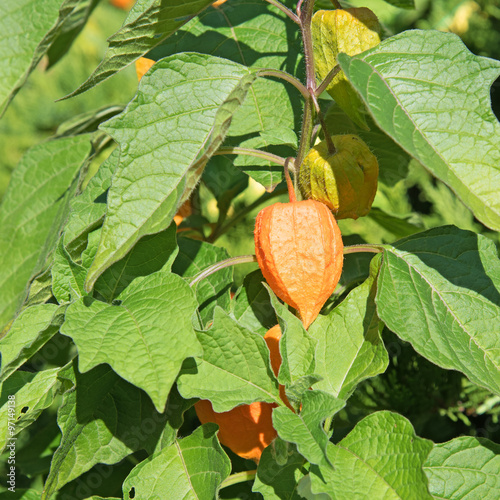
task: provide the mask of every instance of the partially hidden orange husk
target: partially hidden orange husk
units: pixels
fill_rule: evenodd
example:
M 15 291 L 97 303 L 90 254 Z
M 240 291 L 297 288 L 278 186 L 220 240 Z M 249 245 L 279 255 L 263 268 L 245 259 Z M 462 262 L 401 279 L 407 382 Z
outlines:
M 258 402 L 247 405 L 241 405 L 226 412 L 217 413 L 213 409 L 211 402 L 207 400 L 200 400 L 195 405 L 197 416 L 202 424 L 210 422 L 215 423 L 219 426 L 218 440 L 242 458 L 254 460 L 258 464 L 263 450 L 278 436 L 272 424 L 272 411 L 277 405 L 272 403 Z M 270 358 L 273 371 L 277 377 L 281 361 L 281 356 L 279 350 L 279 340 L 281 336 L 281 331 L 278 324 L 267 331 L 264 337 L 270 353 Z M 280 385 L 280 395 L 282 400 L 292 409 L 286 397 L 284 387 Z
M 140 81 L 146 72 L 154 65 L 155 61 L 151 59 L 143 57 L 140 57 L 135 63 L 135 65 L 138 81 Z
M 322 307 L 334 291 L 341 275 L 343 263 L 343 245 L 340 231 L 336 221 L 327 206 L 315 200 L 305 200 L 286 203 L 276 203 L 261 210 L 257 216 L 254 234 L 257 260 L 265 279 L 275 294 L 286 303 L 297 310 L 306 330 L 319 314 Z
M 113 6 L 123 10 L 127 10 L 127 11 L 131 9 L 135 3 L 136 0 L 111 0 L 111 3 Z
M 179 226 L 185 218 L 192 214 L 192 207 L 190 199 L 188 199 L 182 204 L 173 219 L 177 226 Z

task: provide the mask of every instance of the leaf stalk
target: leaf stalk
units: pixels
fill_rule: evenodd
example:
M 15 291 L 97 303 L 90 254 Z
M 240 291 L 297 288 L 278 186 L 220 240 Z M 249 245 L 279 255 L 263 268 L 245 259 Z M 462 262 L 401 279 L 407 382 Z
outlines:
M 223 260 L 205 269 L 194 277 L 188 286 L 193 287 L 197 283 L 207 277 L 222 269 L 238 264 L 258 262 L 255 255 L 244 255 Z
M 258 470 L 252 470 L 248 471 L 244 471 L 233 474 L 227 477 L 220 485 L 220 489 L 234 485 L 243 482 L 249 481 L 255 479 L 256 474 Z

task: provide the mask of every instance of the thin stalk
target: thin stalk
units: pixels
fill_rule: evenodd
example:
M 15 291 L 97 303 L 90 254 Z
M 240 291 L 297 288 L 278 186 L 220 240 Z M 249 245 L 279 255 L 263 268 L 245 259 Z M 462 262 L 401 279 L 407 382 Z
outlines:
M 300 19 L 301 11 L 304 0 L 299 0 L 296 7 L 296 12 L 299 19 Z
M 336 65 L 328 74 L 325 78 L 317 88 L 315 92 L 316 97 L 319 97 L 326 89 L 333 79 L 341 70 L 339 65 Z
M 332 416 L 325 418 L 324 426 L 323 427 L 325 432 L 328 434 L 330 430 L 332 424 L 333 418 Z
M 310 147 L 313 127 L 312 122 L 313 115 L 312 104 L 312 100 L 308 98 L 305 102 L 302 124 L 301 136 L 298 153 L 294 164 L 296 172 L 298 172 L 306 154 Z
M 368 252 L 371 253 L 381 253 L 384 249 L 384 245 L 370 244 L 360 244 L 358 245 L 346 246 L 343 250 L 344 255 L 356 253 Z
M 256 255 L 245 255 L 227 259 L 219 262 L 207 268 L 194 277 L 194 279 L 189 283 L 190 287 L 193 287 L 196 283 L 220 270 L 237 264 L 250 263 L 257 262 Z
M 300 18 L 300 24 L 303 40 L 306 71 L 306 86 L 310 93 L 314 93 L 316 89 L 316 85 L 314 63 L 314 59 L 312 37 L 311 22 L 314 10 L 314 4 L 315 0 L 305 0 L 301 6 L 299 20 Z
M 281 166 L 285 166 L 285 158 L 279 156 L 268 152 L 255 149 L 246 148 L 238 147 L 221 147 L 212 155 L 223 155 L 230 154 L 251 156 L 267 160 Z
M 338 1 L 339 0 L 330 0 L 333 5 L 336 9 L 342 9 L 342 7 Z
M 321 126 L 319 123 L 316 123 L 313 127 L 311 137 L 311 141 L 310 146 L 312 147 L 316 141 L 317 137 L 318 137 Z
M 257 470 L 252 470 L 248 471 L 244 471 L 233 474 L 227 477 L 220 485 L 220 489 L 236 484 L 252 480 L 255 478 Z
M 126 458 L 131 464 L 136 465 L 140 463 L 140 462 L 137 458 L 132 455 L 128 455 Z
M 324 133 L 326 144 L 327 142 L 327 148 L 330 155 L 336 154 L 336 149 L 334 144 L 331 138 L 331 134 L 329 132 L 318 102 L 316 95 L 312 94 L 312 99 L 316 109 L 320 123 Z
M 297 201 L 295 191 L 295 189 L 290 176 L 289 169 L 289 165 L 290 161 L 293 161 L 293 158 L 289 157 L 288 159 L 287 157 L 284 167 L 284 172 L 286 180 L 289 197 L 290 202 L 292 203 Z
M 267 201 L 272 198 L 278 196 L 287 192 L 287 189 L 276 189 L 270 193 L 266 192 L 259 198 L 249 205 L 243 208 L 240 212 L 227 222 L 226 224 L 215 229 L 213 233 L 209 237 L 207 241 L 212 243 L 223 234 L 241 220 L 249 213 L 259 206 Z
M 329 132 L 325 121 L 322 113 L 319 113 L 319 119 L 323 130 L 328 151 L 330 155 L 332 155 L 336 153 L 336 148 Z
M 305 99 L 309 99 L 310 95 L 306 87 L 298 79 L 286 72 L 281 70 L 267 69 L 262 69 L 257 72 L 258 77 L 271 76 L 282 79 L 290 83 L 297 88 L 297 89 L 302 95 Z
M 298 24 L 300 24 L 299 18 L 290 10 L 287 7 L 277 0 L 265 0 L 265 1 L 281 10 L 284 13 L 293 21 Z

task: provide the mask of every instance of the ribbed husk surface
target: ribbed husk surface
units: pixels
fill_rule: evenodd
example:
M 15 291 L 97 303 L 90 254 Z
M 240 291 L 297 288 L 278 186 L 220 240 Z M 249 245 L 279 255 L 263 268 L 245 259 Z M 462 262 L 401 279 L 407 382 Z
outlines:
M 370 210 L 377 190 L 379 167 L 375 156 L 360 137 L 353 135 L 338 135 L 330 137 L 336 149 L 334 154 L 329 153 L 326 141 L 321 142 L 310 149 L 300 168 L 299 179 L 301 192 L 305 197 L 320 201 L 328 206 L 333 212 L 336 219 L 351 218 L 356 219 L 367 214 Z
M 343 245 L 340 230 L 330 210 L 322 203 L 312 200 L 306 200 L 290 203 L 276 203 L 261 210 L 257 216 L 254 235 L 256 254 L 259 266 L 267 282 L 276 295 L 298 311 L 305 328 L 309 327 L 319 313 L 323 305 L 333 292 L 340 278 L 343 262 Z
M 379 22 L 375 14 L 366 7 L 357 8 L 326 10 L 317 11 L 312 19 L 312 33 L 315 69 L 317 78 L 320 83 L 337 64 L 337 57 L 339 53 L 345 53 L 350 56 L 354 56 L 379 44 L 381 29 Z M 364 114 L 364 104 L 345 76 L 344 72 L 340 71 L 332 80 L 326 90 L 353 121 L 363 128 L 368 130 Z

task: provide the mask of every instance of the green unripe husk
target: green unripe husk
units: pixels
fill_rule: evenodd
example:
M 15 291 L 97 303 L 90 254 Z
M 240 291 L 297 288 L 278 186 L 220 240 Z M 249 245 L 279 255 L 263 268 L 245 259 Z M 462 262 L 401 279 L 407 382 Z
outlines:
M 381 28 L 377 17 L 370 9 L 362 7 L 345 9 L 323 10 L 316 12 L 312 19 L 312 31 L 314 58 L 316 74 L 319 84 L 337 64 L 337 57 L 340 52 L 345 53 L 350 56 L 356 55 L 379 44 L 381 39 Z M 349 117 L 361 128 L 369 130 L 364 116 L 364 104 L 359 96 L 345 76 L 344 72 L 340 71 L 332 80 L 326 90 Z
M 336 149 L 336 153 L 330 154 L 326 141 L 322 141 L 311 149 L 301 165 L 299 175 L 299 183 L 302 194 L 305 198 L 312 199 L 325 203 L 332 211 L 336 219 L 351 218 L 356 219 L 367 214 L 370 210 L 377 190 L 378 172 L 378 163 L 376 158 L 365 143 L 356 135 L 338 135 L 331 138 Z

